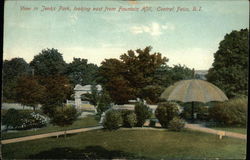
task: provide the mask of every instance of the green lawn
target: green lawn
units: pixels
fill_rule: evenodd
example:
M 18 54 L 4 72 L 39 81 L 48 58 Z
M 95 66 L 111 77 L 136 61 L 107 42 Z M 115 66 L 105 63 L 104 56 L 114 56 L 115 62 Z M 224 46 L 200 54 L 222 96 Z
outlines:
M 239 127 L 211 127 L 209 128 L 220 130 L 226 131 L 239 133 L 243 134 L 247 134 L 247 128 Z
M 244 159 L 246 155 L 246 141 L 244 140 L 236 139 L 225 137 L 221 140 L 216 135 L 186 130 L 182 132 L 173 132 L 165 130 L 164 131 L 150 130 L 134 130 L 124 130 L 110 131 L 98 130 L 81 133 L 69 136 L 66 139 L 62 137 L 58 138 L 53 137 L 49 138 L 36 140 L 3 145 L 2 148 L 2 152 L 3 158 L 7 158 L 12 159 L 16 158 L 23 159 L 43 159 L 54 158 L 75 159 L 79 158 L 84 159 L 91 159 L 102 158 L 106 159 L 117 158 L 131 158 L 158 159 L 162 158 L 167 159 L 195 159 L 193 158 L 202 159 L 206 158 L 239 159 Z
M 19 137 L 34 135 L 39 134 L 52 132 L 65 130 L 66 129 L 76 129 L 81 128 L 94 126 L 98 125 L 98 123 L 97 116 L 88 116 L 88 117 L 80 119 L 79 119 L 72 124 L 71 126 L 65 127 L 60 127 L 51 125 L 51 124 L 45 127 L 36 130 L 27 130 L 16 132 L 11 132 L 7 133 L 2 132 L 2 139 L 7 139 Z

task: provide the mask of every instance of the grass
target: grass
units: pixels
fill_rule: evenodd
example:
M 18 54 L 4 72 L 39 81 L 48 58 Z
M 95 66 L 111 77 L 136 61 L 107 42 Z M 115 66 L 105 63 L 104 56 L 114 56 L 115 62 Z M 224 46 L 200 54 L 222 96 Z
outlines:
M 35 130 L 26 130 L 15 132 L 2 132 L 1 137 L 3 139 L 7 139 L 21 137 L 33 135 L 46 133 L 60 131 L 67 129 L 67 130 L 72 129 L 76 129 L 81 128 L 94 126 L 98 125 L 98 123 L 97 116 L 90 116 L 92 115 L 77 120 L 70 126 L 66 127 L 62 127 L 54 126 L 50 124 L 48 126 Z
M 9 159 L 35 159 L 58 158 L 75 159 L 79 158 L 84 159 L 95 159 L 100 158 L 105 159 L 124 158 L 162 159 L 160 158 L 169 159 L 192 159 L 217 158 L 228 159 L 226 158 L 235 159 L 244 159 L 246 156 L 246 141 L 244 140 L 236 139 L 225 137 L 221 140 L 215 135 L 187 130 L 180 132 L 173 132 L 165 130 L 161 131 L 157 130 L 137 130 L 129 129 L 127 130 L 108 131 L 102 130 L 98 130 L 86 132 L 69 136 L 66 138 L 49 138 L 23 142 L 8 144 L 2 146 L 2 154 L 4 159 L 8 158 Z

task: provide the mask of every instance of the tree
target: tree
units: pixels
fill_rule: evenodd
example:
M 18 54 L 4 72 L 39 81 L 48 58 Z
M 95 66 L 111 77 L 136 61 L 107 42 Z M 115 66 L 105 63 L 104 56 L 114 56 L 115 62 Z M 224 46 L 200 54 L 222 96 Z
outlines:
M 73 124 L 73 123 L 77 118 L 78 114 L 77 113 L 77 109 L 76 111 L 75 107 L 71 106 L 65 106 L 63 107 L 59 106 L 55 108 L 55 113 L 51 118 L 51 123 L 58 126 L 63 127 L 68 126 Z M 66 138 L 66 129 L 65 127 L 64 135 Z
M 120 104 L 128 102 L 129 99 L 133 99 L 138 97 L 140 98 L 142 97 L 141 92 L 142 88 L 152 84 L 154 80 L 153 77 L 155 70 L 166 63 L 169 59 L 162 57 L 160 53 L 155 53 L 151 54 L 152 47 L 149 46 L 144 49 L 137 49 L 136 51 L 130 50 L 126 53 L 120 56 L 120 60 L 116 59 L 106 59 L 102 64 L 99 69 L 99 73 L 102 78 L 100 82 L 109 93 L 111 97 L 116 103 Z
M 111 102 L 112 102 L 110 97 L 108 93 L 104 90 L 100 91 L 98 91 L 96 85 L 92 85 L 91 88 L 91 93 L 86 93 L 88 94 L 82 95 L 84 96 L 84 100 L 90 101 L 89 102 L 93 105 L 94 105 L 96 109 L 98 114 L 100 115 L 111 107 Z
M 15 98 L 15 93 L 14 89 L 16 85 L 16 81 L 18 77 L 26 75 L 28 75 L 32 72 L 31 71 L 29 64 L 22 58 L 14 58 L 10 60 L 4 60 L 3 65 L 3 86 L 3 100 L 14 100 Z
M 39 76 L 36 78 L 40 81 L 38 82 L 45 87 L 45 96 L 44 101 L 42 101 L 43 106 L 42 108 L 45 114 L 46 114 L 49 116 L 53 116 L 54 112 L 56 106 L 63 106 L 63 103 L 65 103 L 66 99 L 70 97 L 73 92 L 73 88 L 69 82 L 68 78 L 64 76 L 58 75 L 53 75 L 55 76 L 41 77 Z
M 190 79 L 194 78 L 194 74 L 192 69 L 189 68 L 184 65 L 183 66 L 179 64 L 180 65 L 175 65 L 172 67 L 170 67 L 166 65 L 160 66 L 156 71 L 154 75 L 154 82 L 159 85 L 161 85 L 165 87 L 167 87 L 173 84 L 178 81 L 183 80 Z
M 32 106 L 34 110 L 42 101 L 44 99 L 45 89 L 42 85 L 40 85 L 34 77 L 28 76 L 23 76 L 19 78 L 18 77 L 17 84 L 15 89 L 16 95 L 16 100 L 17 102 L 22 104 L 23 105 Z
M 30 63 L 30 65 L 34 70 L 35 75 L 46 76 L 50 76 L 60 74 L 58 75 L 62 75 L 64 73 L 66 65 L 65 61 L 64 61 L 61 53 L 59 53 L 57 49 L 51 48 L 53 49 L 45 49 L 40 52 L 42 53 L 40 53 L 34 57 L 34 58 Z
M 69 77 L 71 83 L 75 85 L 78 84 L 85 85 L 89 84 L 93 84 L 95 83 L 98 69 L 98 66 L 94 64 L 90 63 L 86 63 L 89 61 L 86 59 L 75 58 L 74 57 L 73 62 L 69 63 L 66 68 L 65 75 Z
M 230 98 L 237 96 L 243 95 L 247 95 L 248 91 L 247 82 L 248 84 L 248 55 L 249 51 L 248 46 L 248 37 L 249 33 L 248 29 L 242 29 L 239 31 L 233 31 L 229 34 L 226 34 L 223 40 L 220 42 L 218 51 L 214 55 L 214 61 L 211 68 L 209 70 L 207 76 L 207 80 L 212 83 L 220 87 L 226 94 Z

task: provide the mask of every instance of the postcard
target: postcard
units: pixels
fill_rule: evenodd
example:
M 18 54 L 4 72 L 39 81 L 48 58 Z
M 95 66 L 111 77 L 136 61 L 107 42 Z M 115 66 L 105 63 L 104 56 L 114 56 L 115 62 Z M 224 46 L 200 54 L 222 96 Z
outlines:
M 6 159 L 246 159 L 248 94 L 249 22 L 249 2 L 245 0 L 174 0 L 41 0 L 4 0 L 4 10 L 3 81 L 1 117 L 1 158 Z

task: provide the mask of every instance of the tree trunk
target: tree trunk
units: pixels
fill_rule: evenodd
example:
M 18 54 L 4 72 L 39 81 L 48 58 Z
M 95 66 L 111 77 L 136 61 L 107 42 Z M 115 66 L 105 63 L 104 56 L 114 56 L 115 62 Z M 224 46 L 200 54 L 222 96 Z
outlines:
M 66 138 L 66 129 L 64 132 L 64 138 Z

